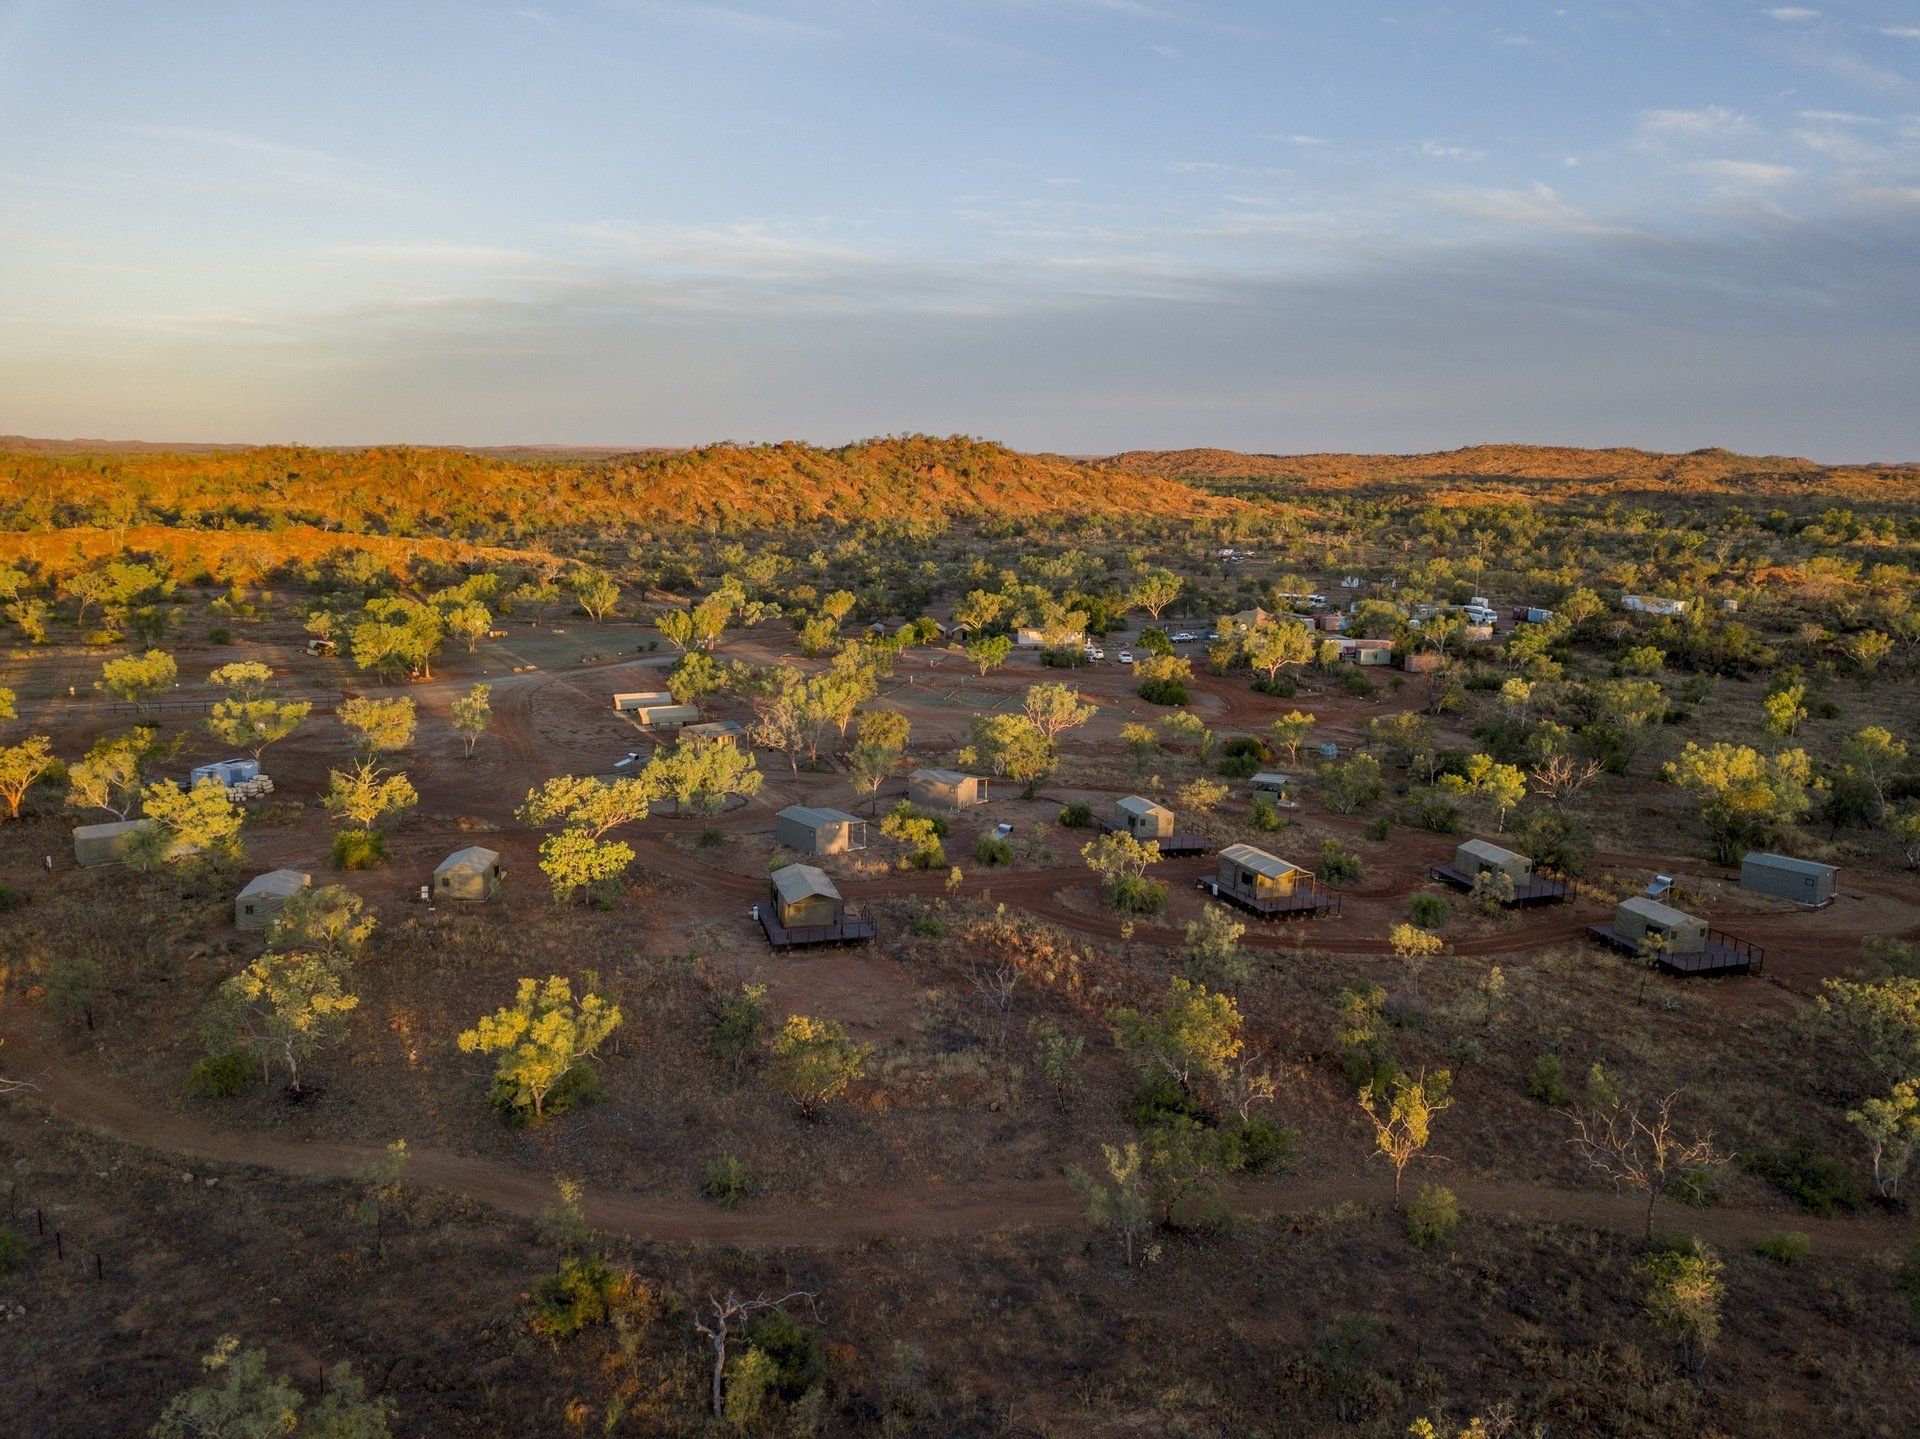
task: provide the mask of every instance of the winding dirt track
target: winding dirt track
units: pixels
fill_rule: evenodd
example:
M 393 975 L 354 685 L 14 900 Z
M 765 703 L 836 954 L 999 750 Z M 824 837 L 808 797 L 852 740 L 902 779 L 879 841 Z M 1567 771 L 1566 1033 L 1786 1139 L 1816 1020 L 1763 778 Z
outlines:
M 589 1188 L 581 1199 L 591 1226 L 633 1240 L 727 1245 L 751 1248 L 835 1247 L 889 1238 L 916 1240 L 1081 1223 L 1082 1207 L 1063 1178 L 975 1187 L 918 1186 L 846 1191 L 827 1204 L 803 1207 L 759 1204 L 731 1213 L 695 1200 Z M 9 1072 L 34 1084 L 34 1097 L 61 1120 L 134 1144 L 200 1163 L 257 1167 L 312 1179 L 349 1179 L 381 1152 L 378 1146 L 292 1139 L 226 1130 L 159 1110 L 88 1072 L 87 1058 L 68 1054 L 31 1024 L 9 1028 Z M 1450 1177 L 1449 1182 L 1472 1212 L 1634 1235 L 1642 1230 L 1641 1206 L 1632 1196 Z M 1888 1251 L 1905 1242 L 1916 1226 L 1871 1218 L 1823 1220 L 1765 1210 L 1726 1207 L 1688 1213 L 1686 1227 L 1714 1244 L 1744 1246 L 1779 1228 L 1807 1232 L 1819 1253 L 1858 1256 Z M 554 1196 L 549 1177 L 504 1162 L 421 1148 L 408 1161 L 408 1183 L 456 1195 L 516 1217 L 535 1218 Z M 1229 1197 L 1245 1216 L 1296 1213 L 1347 1203 L 1379 1204 L 1388 1194 L 1384 1171 L 1369 1177 L 1282 1178 L 1236 1184 Z

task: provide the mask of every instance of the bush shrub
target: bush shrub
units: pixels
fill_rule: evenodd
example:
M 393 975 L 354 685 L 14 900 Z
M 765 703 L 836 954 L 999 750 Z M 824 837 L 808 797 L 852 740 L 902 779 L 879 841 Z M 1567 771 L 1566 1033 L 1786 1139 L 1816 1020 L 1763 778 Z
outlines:
M 1316 873 L 1322 882 L 1336 886 L 1359 881 L 1364 877 L 1364 866 L 1359 856 L 1344 849 L 1336 840 L 1328 839 L 1323 842 Z
M 590 1326 L 606 1322 L 614 1298 L 620 1286 L 619 1275 L 599 1256 L 589 1255 L 564 1259 L 556 1273 L 543 1279 L 535 1290 L 529 1324 L 537 1335 L 555 1341 L 572 1338 Z
M 1188 705 L 1190 699 L 1189 692 L 1180 680 L 1171 678 L 1151 678 L 1142 683 L 1137 690 L 1139 697 L 1153 704 L 1172 707 Z
M 1753 1253 L 1784 1267 L 1792 1267 L 1811 1254 L 1811 1245 L 1807 1236 L 1802 1232 L 1773 1230 L 1753 1245 Z
M 10 913 L 23 907 L 28 901 L 29 897 L 26 892 L 10 884 L 0 882 L 0 913 Z
M 1690 1207 L 1707 1208 L 1719 1203 L 1720 1195 L 1713 1171 L 1706 1168 L 1695 1167 L 1684 1170 L 1669 1181 L 1664 1191 L 1667 1196 Z
M 212 629 L 209 634 L 209 642 L 215 645 L 227 646 L 233 644 L 233 635 L 231 629 L 223 626 Z
M 1406 1205 L 1404 1220 L 1407 1236 L 1421 1251 L 1434 1252 L 1450 1246 L 1461 1217 L 1459 1201 L 1453 1191 L 1437 1183 L 1426 1182 Z
M 386 856 L 385 836 L 377 831 L 363 830 L 348 830 L 336 833 L 332 845 L 332 863 L 335 868 L 350 871 L 368 870 L 383 862 Z
M 504 1121 L 514 1127 L 528 1126 L 540 1119 L 551 1119 L 579 1105 L 595 1103 L 605 1098 L 607 1092 L 596 1067 L 588 1062 L 580 1062 L 568 1071 L 545 1095 L 542 1115 L 536 1116 L 531 1106 L 520 1102 L 518 1085 L 510 1078 L 496 1075 L 490 1087 L 489 1102 Z
M 1288 824 L 1287 817 L 1279 811 L 1272 797 L 1264 793 L 1253 797 L 1249 822 L 1252 828 L 1258 831 L 1269 832 L 1280 830 Z
M 1059 814 L 1059 825 L 1068 828 L 1087 828 L 1093 824 L 1093 812 L 1090 804 L 1083 802 L 1075 802 L 1064 807 Z
M 1565 1104 L 1571 1095 L 1565 1077 L 1564 1066 L 1558 1055 L 1548 1052 L 1540 1055 L 1535 1062 L 1529 1075 L 1526 1088 L 1529 1096 L 1546 1105 L 1557 1108 Z
M 791 1403 L 804 1397 L 808 1391 L 823 1383 L 826 1371 L 826 1358 L 819 1330 L 801 1324 L 784 1310 L 774 1309 L 749 1327 L 752 1347 L 772 1360 L 778 1373 L 773 1386 L 782 1399 Z
M 1219 775 L 1229 779 L 1241 779 L 1248 778 L 1259 771 L 1263 763 L 1256 755 L 1230 755 L 1221 761 L 1217 768 Z
M 24 1264 L 28 1251 L 26 1242 L 19 1234 L 10 1229 L 0 1229 L 0 1277 L 13 1272 Z
M 1420 893 L 1413 896 L 1408 905 L 1409 921 L 1422 929 L 1437 930 L 1449 919 L 1451 912 L 1451 903 L 1446 897 L 1433 893 Z
M 1242 1170 L 1249 1173 L 1262 1173 L 1289 1169 L 1297 1162 L 1299 1147 L 1297 1131 L 1281 1126 L 1268 1115 L 1256 1115 L 1231 1131 L 1238 1147 Z
M 1392 822 L 1389 818 L 1383 816 L 1370 821 L 1364 831 L 1365 837 L 1372 842 L 1382 842 L 1391 837 L 1393 827 Z
M 1264 677 L 1254 681 L 1251 687 L 1255 692 L 1279 698 L 1293 698 L 1299 693 L 1298 683 L 1286 675 L 1276 675 L 1270 679 Z
M 974 855 L 977 861 L 991 867 L 1002 867 L 1012 864 L 1014 857 L 1013 845 L 1007 840 L 989 833 L 978 836 L 974 848 Z
M 701 1194 L 727 1210 L 733 1210 L 753 1194 L 756 1186 L 753 1175 L 747 1165 L 735 1156 L 730 1154 L 717 1157 L 706 1164 L 701 1183 Z
M 1747 1166 L 1809 1212 L 1820 1216 L 1859 1208 L 1866 1200 L 1863 1186 L 1850 1168 L 1818 1152 L 1813 1139 L 1802 1135 L 1781 1148 L 1757 1152 L 1747 1158 Z
M 1110 906 L 1125 913 L 1147 916 L 1157 915 L 1165 909 L 1168 897 L 1166 887 L 1159 882 L 1144 876 L 1121 875 L 1110 881 L 1106 888 L 1106 900 Z
M 224 1098 L 241 1094 L 259 1078 L 260 1072 L 252 1058 L 242 1051 L 234 1050 L 201 1059 L 193 1065 L 188 1074 L 188 1087 L 192 1093 L 203 1097 Z
M 1163 1070 L 1156 1069 L 1141 1080 L 1127 1112 L 1128 1120 L 1142 1131 L 1149 1130 L 1169 1117 L 1198 1118 L 1199 1112 L 1193 1099 L 1177 1081 Z

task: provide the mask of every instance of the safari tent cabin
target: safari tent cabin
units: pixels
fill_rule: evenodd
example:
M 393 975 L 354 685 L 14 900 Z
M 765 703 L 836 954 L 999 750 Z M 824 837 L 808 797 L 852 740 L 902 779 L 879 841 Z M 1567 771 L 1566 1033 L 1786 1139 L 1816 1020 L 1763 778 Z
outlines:
M 1265 917 L 1309 913 L 1338 907 L 1338 896 L 1322 889 L 1311 872 L 1249 844 L 1237 843 L 1220 850 L 1216 875 L 1202 883 L 1215 897 L 1228 900 Z
M 1483 874 L 1496 873 L 1506 875 L 1513 884 L 1513 905 L 1526 905 L 1560 901 L 1568 898 L 1573 890 L 1570 882 L 1534 875 L 1532 861 L 1525 856 L 1484 840 L 1474 839 L 1458 845 L 1452 865 L 1434 867 L 1432 876 L 1462 889 L 1473 890 Z
M 267 929 L 283 908 L 288 900 L 311 885 L 311 874 L 291 869 L 278 869 L 255 877 L 239 893 L 235 902 L 235 924 L 240 931 L 257 932 Z
M 815 944 L 871 941 L 877 932 L 870 922 L 845 910 L 841 895 L 829 876 L 815 866 L 791 863 L 773 872 L 771 878 L 772 904 L 760 907 L 760 920 L 770 943 L 777 948 Z
M 676 730 L 699 721 L 700 712 L 696 705 L 667 703 L 643 706 L 625 711 L 644 729 L 655 730 Z
M 144 820 L 130 820 L 80 826 L 73 828 L 72 837 L 76 863 L 82 867 L 93 867 L 124 862 L 129 839 L 150 823 Z
M 829 855 L 865 849 L 868 845 L 868 825 L 866 820 L 834 809 L 794 805 L 781 810 L 776 817 L 776 839 L 779 844 L 806 855 Z
M 959 809 L 988 803 L 988 779 L 952 770 L 923 768 L 913 771 L 908 777 L 908 796 L 913 803 L 934 808 Z
M 1234 631 L 1249 631 L 1272 620 L 1274 615 L 1260 607 L 1255 607 L 1223 616 L 1217 627 L 1217 633 L 1228 633 Z
M 1125 830 L 1138 840 L 1162 840 L 1173 836 L 1175 817 L 1171 810 L 1143 797 L 1135 795 L 1119 799 L 1114 806 L 1112 824 L 1114 830 Z
M 504 876 L 499 853 L 480 846 L 470 846 L 451 853 L 433 872 L 432 893 L 436 900 L 484 901 L 497 894 Z
M 1636 896 L 1621 902 L 1616 909 L 1613 928 L 1623 938 L 1638 948 L 1650 942 L 1660 944 L 1662 952 L 1677 955 L 1697 953 L 1705 946 L 1708 927 L 1705 921 L 1644 896 Z
M 679 732 L 683 742 L 698 745 L 722 743 L 738 745 L 746 736 L 746 729 L 736 721 L 724 720 L 687 725 Z
M 1650 954 L 1661 969 L 1679 976 L 1708 976 L 1755 972 L 1763 967 L 1764 954 L 1757 946 L 1710 928 L 1706 922 L 1642 894 L 1619 903 L 1611 924 L 1591 926 L 1593 936 L 1617 949 L 1636 956 Z
M 224 788 L 231 788 L 246 781 L 258 778 L 261 772 L 259 761 L 252 759 L 232 759 L 209 763 L 193 768 L 189 773 L 188 788 L 192 789 L 209 780 L 217 782 Z
M 616 712 L 627 712 L 672 706 L 674 702 L 672 694 L 665 691 L 616 692 L 613 697 L 613 707 Z
M 1813 907 L 1824 906 L 1833 900 L 1837 867 L 1772 853 L 1750 852 L 1741 861 L 1740 884 L 1745 890 Z

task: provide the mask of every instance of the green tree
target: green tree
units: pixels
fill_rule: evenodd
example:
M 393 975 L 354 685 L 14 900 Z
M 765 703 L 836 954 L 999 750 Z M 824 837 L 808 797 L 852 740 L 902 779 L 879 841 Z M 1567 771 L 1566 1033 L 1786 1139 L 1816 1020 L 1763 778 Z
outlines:
M 1140 1258 L 1139 1241 L 1150 1224 L 1152 1199 L 1147 1183 L 1145 1162 L 1138 1142 L 1130 1142 L 1122 1146 L 1102 1145 L 1106 1175 L 1096 1176 L 1077 1166 L 1067 1166 L 1067 1177 L 1086 1205 L 1087 1220 L 1099 1228 L 1112 1230 L 1123 1242 L 1127 1267 L 1134 1267 Z
M 1376 1096 L 1371 1085 L 1360 1089 L 1357 1102 L 1374 1128 L 1375 1152 L 1389 1163 L 1394 1173 L 1393 1208 L 1400 1209 L 1404 1169 L 1429 1145 L 1433 1117 L 1451 1106 L 1449 1071 L 1441 1070 L 1430 1076 L 1423 1070 L 1416 1075 L 1395 1074 L 1389 1082 L 1384 1100 Z
M 713 1040 L 716 1051 L 729 1068 L 737 1075 L 744 1071 L 758 1049 L 767 1019 L 767 985 L 743 982 L 737 991 L 718 1003 L 713 1012 Z
M 577 1067 L 592 1059 L 600 1046 L 623 1022 L 620 1008 L 588 990 L 575 1000 L 569 979 L 555 975 L 543 981 L 531 978 L 520 979 L 514 1001 L 460 1034 L 457 1041 L 460 1052 L 496 1055 L 495 1090 L 507 1108 L 531 1111 L 535 1120 L 544 1117 L 547 1098 Z
M 1311 662 L 1318 646 L 1314 632 L 1295 622 L 1257 624 L 1241 638 L 1241 651 L 1251 668 L 1264 673 L 1270 682 L 1282 668 L 1301 667 Z
M 452 726 L 463 739 L 466 757 L 471 758 L 480 738 L 490 727 L 492 719 L 490 700 L 492 685 L 484 683 L 474 685 L 466 696 L 453 699 L 451 707 Z
M 1342 762 L 1330 762 L 1319 765 L 1318 774 L 1323 799 L 1333 813 L 1345 815 L 1377 802 L 1385 792 L 1385 783 L 1379 762 L 1373 756 L 1361 754 Z
M 346 965 L 356 956 L 376 928 L 376 917 L 365 912 L 365 904 L 354 892 L 341 885 L 302 888 L 286 900 L 269 929 L 269 944 L 276 949 L 314 953 L 335 966 Z
M 620 597 L 620 588 L 610 575 L 602 570 L 589 566 L 582 566 L 569 574 L 565 582 L 581 609 L 598 624 L 617 607 Z
M 1161 1004 L 1153 1009 L 1117 1008 L 1110 1015 L 1120 1048 L 1133 1055 L 1149 1070 L 1162 1072 L 1190 1092 L 1199 1079 L 1220 1080 L 1244 1048 L 1241 1013 L 1231 997 L 1183 978 L 1173 977 Z
M 1665 767 L 1665 776 L 1696 799 L 1718 861 L 1730 864 L 1747 850 L 1769 842 L 1807 811 L 1811 764 L 1805 752 L 1794 748 L 1768 758 L 1747 747 L 1721 743 L 1703 746 L 1690 741 L 1680 755 Z
M 1012 639 L 1005 635 L 987 635 L 974 639 L 965 646 L 965 652 L 970 662 L 978 667 L 982 677 L 1004 664 L 1011 655 L 1014 647 Z
M 0 749 L 0 800 L 6 804 L 9 818 L 18 820 L 22 805 L 31 787 L 51 770 L 55 762 L 50 741 L 46 736 L 34 736 Z
M 348 641 L 354 661 L 361 669 L 385 676 L 408 674 L 432 680 L 431 666 L 446 633 L 440 613 L 427 603 L 401 596 L 384 596 L 367 601 L 361 620 L 352 627 Z
M 373 1229 L 376 1257 L 384 1257 L 384 1233 L 387 1214 L 400 1205 L 404 1196 L 402 1177 L 411 1156 L 405 1139 L 396 1139 L 356 1170 L 355 1177 L 363 1192 L 354 1209 L 355 1217 Z
M 269 949 L 222 985 L 215 1004 L 223 1009 L 230 1041 L 257 1054 L 267 1074 L 276 1060 L 288 1069 L 290 1088 L 296 1093 L 302 1090 L 300 1064 L 339 1034 L 348 1013 L 358 1006 L 359 998 L 347 990 L 343 968 L 316 954 Z
M 720 812 L 729 796 L 758 794 L 765 780 L 751 751 L 730 743 L 691 743 L 683 739 L 670 748 L 657 751 L 642 771 L 639 782 L 653 793 L 671 799 L 683 812 L 690 810 L 711 816 Z
M 1126 723 L 1120 730 L 1120 739 L 1132 755 L 1137 770 L 1143 774 L 1159 750 L 1158 736 L 1152 726 L 1136 723 Z
M 970 721 L 970 743 L 959 752 L 958 763 L 969 768 L 983 768 L 1030 788 L 1052 771 L 1055 760 L 1054 747 L 1025 714 L 975 714 Z
M 1068 1035 L 1050 1020 L 1038 1019 L 1030 1023 L 1029 1030 L 1035 1039 L 1034 1068 L 1054 1091 L 1056 1102 L 1064 1107 L 1079 1082 L 1079 1067 L 1084 1051 L 1084 1039 L 1077 1035 Z
M 1883 727 L 1869 725 L 1849 737 L 1841 746 L 1840 757 L 1843 767 L 1862 784 L 1872 798 L 1872 817 L 1876 823 L 1884 823 L 1888 814 L 1887 791 L 1909 755 L 1908 746 Z
M 1847 1113 L 1846 1119 L 1860 1132 L 1869 1149 L 1873 1178 L 1880 1195 L 1890 1200 L 1897 1199 L 1900 1184 L 1920 1150 L 1920 1077 L 1899 1081 L 1885 1098 L 1869 1098 Z
M 1826 979 L 1816 1003 L 1821 1016 L 1840 1038 L 1842 1051 L 1862 1055 L 1892 1084 L 1920 1076 L 1920 977 L 1897 975 L 1886 979 L 1861 981 Z
M 139 726 L 98 740 L 83 758 L 69 767 L 67 805 L 76 810 L 100 809 L 124 822 L 138 803 L 146 771 L 161 755 L 164 747 L 158 743 L 158 731 L 149 726 Z
M 840 1023 L 797 1014 L 789 1016 L 771 1042 L 772 1076 L 778 1087 L 794 1100 L 805 1120 L 815 1120 L 821 1107 L 842 1093 L 865 1073 L 873 1047 L 852 1042 Z
M 149 649 L 142 654 L 126 656 L 103 662 L 101 679 L 94 686 L 114 700 L 145 707 L 177 686 L 178 665 L 171 655 L 157 649 Z
M 91 954 L 83 951 L 63 950 L 54 958 L 47 971 L 45 986 L 46 1001 L 53 1013 L 65 1019 L 83 1021 L 89 1032 L 95 1028 L 95 1011 L 104 991 L 104 979 L 98 960 Z
M 1217 989 L 1229 988 L 1245 982 L 1252 968 L 1240 943 L 1247 928 L 1221 905 L 1209 904 L 1204 907 L 1200 918 L 1186 925 L 1184 952 L 1187 974 L 1194 982 Z
M 1071 686 L 1057 682 L 1048 682 L 1028 687 L 1023 700 L 1023 710 L 1027 719 L 1052 749 L 1061 733 L 1083 725 L 1098 712 L 1094 705 L 1082 702 L 1079 695 Z
M 1785 738 L 1793 737 L 1802 723 L 1809 717 L 1804 702 L 1808 690 L 1804 683 L 1794 681 L 1781 684 L 1767 693 L 1762 701 L 1765 728 L 1769 733 Z
M 1101 878 L 1103 894 L 1109 903 L 1124 907 L 1142 884 L 1148 867 L 1159 861 L 1161 855 L 1158 840 L 1141 841 L 1123 830 L 1104 834 L 1082 846 L 1083 862 Z
M 540 846 L 540 868 L 548 880 L 554 901 L 563 905 L 583 890 L 604 901 L 612 897 L 635 856 L 631 847 L 623 841 L 601 839 L 584 829 L 568 828 L 547 836 Z
M 209 684 L 225 690 L 237 699 L 248 700 L 261 698 L 272 681 L 274 672 L 270 666 L 258 661 L 236 661 L 216 668 L 209 675 Z
M 384 820 L 413 807 L 418 801 L 417 793 L 405 773 L 389 774 L 367 758 L 347 771 L 330 771 L 328 787 L 322 797 L 323 804 L 329 814 L 339 821 L 352 824 L 362 833 L 371 833 Z
M 168 780 L 148 785 L 142 792 L 142 810 L 147 824 L 128 838 L 127 862 L 137 868 L 153 868 L 171 858 L 195 857 L 220 864 L 237 860 L 241 854 L 242 813 L 218 780 L 208 778 L 187 792 Z
M 521 822 L 533 827 L 565 826 L 598 838 L 612 830 L 645 819 L 656 796 L 654 781 L 643 774 L 609 780 L 591 776 L 555 776 L 530 792 L 516 813 Z
M 1293 710 L 1272 723 L 1269 728 L 1276 744 L 1286 749 L 1290 763 L 1297 762 L 1299 748 L 1318 722 L 1313 715 L 1297 710 Z
M 413 700 L 405 697 L 386 699 L 355 697 L 341 704 L 339 717 L 357 751 L 365 756 L 404 751 L 413 744 L 417 725 L 417 709 Z
M 215 702 L 206 721 L 209 733 L 225 747 L 249 751 L 257 761 L 266 748 L 293 735 L 311 713 L 312 706 L 310 702 L 264 699 L 231 699 Z

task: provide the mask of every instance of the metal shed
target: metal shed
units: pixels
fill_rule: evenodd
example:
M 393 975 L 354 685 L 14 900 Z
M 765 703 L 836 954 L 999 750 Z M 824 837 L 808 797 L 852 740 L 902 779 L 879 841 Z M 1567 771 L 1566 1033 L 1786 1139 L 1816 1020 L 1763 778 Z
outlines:
M 1740 882 L 1743 889 L 1809 906 L 1822 906 L 1832 901 L 1837 867 L 1772 853 L 1750 852 L 1742 858 Z
M 1527 857 L 1484 840 L 1475 839 L 1464 842 L 1456 848 L 1454 869 L 1472 878 L 1483 872 L 1494 871 L 1506 874 L 1517 884 L 1526 880 L 1532 872 L 1532 861 Z
M 306 872 L 289 869 L 279 869 L 255 877 L 240 892 L 235 901 L 235 922 L 238 929 L 251 932 L 265 930 L 280 912 L 288 900 L 311 885 L 311 875 Z
M 1113 815 L 1113 829 L 1126 831 L 1139 840 L 1157 840 L 1172 837 L 1176 817 L 1171 810 L 1146 798 L 1135 795 L 1116 800 Z
M 1220 850 L 1216 881 L 1222 889 L 1249 899 L 1277 899 L 1289 895 L 1310 874 L 1302 868 L 1249 844 L 1237 843 Z
M 82 867 L 95 867 L 124 861 L 128 843 L 133 835 L 151 824 L 145 820 L 129 820 L 74 827 L 72 834 L 75 861 Z
M 480 846 L 470 846 L 451 853 L 433 872 L 432 893 L 436 899 L 470 901 L 483 901 L 497 894 L 504 876 L 499 853 Z
M 912 802 L 938 808 L 957 809 L 983 804 L 988 801 L 988 783 L 985 778 L 947 769 L 917 769 L 908 776 L 908 794 Z
M 868 844 L 868 824 L 866 820 L 834 809 L 794 805 L 781 810 L 776 817 L 776 838 L 779 843 L 803 854 L 827 855 L 865 849 Z
M 1644 896 L 1636 896 L 1621 902 L 1616 909 L 1613 928 L 1621 938 L 1637 946 L 1650 939 L 1662 940 L 1665 953 L 1679 955 L 1698 953 L 1705 947 L 1708 929 L 1705 921 Z
M 830 877 L 817 867 L 793 863 L 774 872 L 771 881 L 778 918 L 786 929 L 801 929 L 832 925 L 842 906 L 842 897 Z

